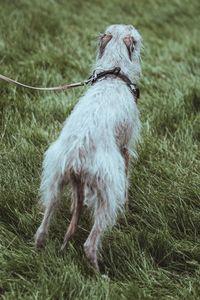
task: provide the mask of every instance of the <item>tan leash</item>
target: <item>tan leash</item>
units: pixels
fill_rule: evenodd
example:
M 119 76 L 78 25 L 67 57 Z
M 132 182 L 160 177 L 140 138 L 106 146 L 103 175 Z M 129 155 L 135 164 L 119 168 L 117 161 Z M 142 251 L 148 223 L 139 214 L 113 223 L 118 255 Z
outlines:
M 84 86 L 90 83 L 93 84 L 99 80 L 100 79 L 106 79 L 108 75 L 109 76 L 113 76 L 119 78 L 126 83 L 134 97 L 135 102 L 137 103 L 137 101 L 140 95 L 140 93 L 139 89 L 136 84 L 132 83 L 129 78 L 125 75 L 121 73 L 121 68 L 117 67 L 114 68 L 110 70 L 107 70 L 103 71 L 97 74 L 94 70 L 93 74 L 88 79 L 80 82 L 68 84 L 52 87 L 37 87 L 24 84 L 12 79 L 0 74 L 0 79 L 10 83 L 13 83 L 19 86 L 35 90 L 44 91 L 64 91 L 71 88 L 82 86 Z
M 10 83 L 13 83 L 17 85 L 22 87 L 31 89 L 35 90 L 44 91 L 63 91 L 72 88 L 86 85 L 93 81 L 94 77 L 91 77 L 87 80 L 86 80 L 79 82 L 70 84 L 60 85 L 62 86 L 48 87 L 37 87 L 24 84 L 12 79 L 0 74 L 0 79 Z

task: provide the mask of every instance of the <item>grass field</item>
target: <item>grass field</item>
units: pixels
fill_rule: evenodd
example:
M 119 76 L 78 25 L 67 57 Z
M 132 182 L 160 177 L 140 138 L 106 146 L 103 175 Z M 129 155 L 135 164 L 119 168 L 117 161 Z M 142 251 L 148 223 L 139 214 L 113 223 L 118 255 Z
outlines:
M 128 299 L 132 300 L 163 299 L 200 299 L 200 221 L 199 176 L 200 103 L 200 0 L 173 0 L 169 1 L 153 0 L 114 0 L 110 1 L 88 0 L 51 0 L 47 1 L 33 0 L 0 0 L 0 73 L 30 84 L 48 86 L 88 78 L 91 65 L 95 58 L 96 34 L 112 23 L 133 24 L 138 28 L 144 39 L 144 50 L 142 56 L 143 77 L 140 83 L 141 95 L 139 106 L 143 126 L 141 143 L 138 148 L 139 158 L 132 166 L 130 182 L 129 201 L 129 211 L 121 217 L 111 232 L 106 233 L 103 243 L 103 257 L 105 273 L 109 274 L 109 280 L 94 274 L 83 255 L 82 246 L 88 234 L 91 224 L 86 211 L 82 217 L 78 233 L 63 257 L 58 252 L 70 217 L 69 208 L 70 191 L 67 191 L 51 227 L 49 242 L 45 250 L 38 252 L 33 248 L 33 237 L 41 218 L 37 203 L 43 153 L 48 146 L 58 135 L 64 121 L 83 92 L 82 88 L 59 94 L 26 90 L 4 83 L 0 83 L 0 241 L 0 299 L 103 299 Z

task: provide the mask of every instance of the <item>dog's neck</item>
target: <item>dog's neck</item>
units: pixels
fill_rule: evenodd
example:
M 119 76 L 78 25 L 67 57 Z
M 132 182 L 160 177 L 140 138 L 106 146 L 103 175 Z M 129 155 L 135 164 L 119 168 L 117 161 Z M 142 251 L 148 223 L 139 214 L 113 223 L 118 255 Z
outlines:
M 99 81 L 99 80 L 103 80 L 109 78 L 109 77 L 114 78 L 118 78 L 126 83 L 134 97 L 135 102 L 137 103 L 140 93 L 139 89 L 136 84 L 131 81 L 125 74 L 121 73 L 121 68 L 117 67 L 112 69 L 99 72 L 94 71 L 92 76 L 90 77 L 91 79 L 91 83 L 93 84 Z
M 103 71 L 110 70 L 116 68 L 120 68 L 121 72 L 120 73 L 125 75 L 131 82 L 135 83 L 139 80 L 141 72 L 141 68 L 139 62 L 134 60 L 130 62 L 129 60 L 125 61 L 120 58 L 114 57 L 115 58 L 111 60 L 110 57 L 106 57 L 106 55 L 103 56 L 103 57 L 99 59 L 97 57 L 97 60 L 92 69 L 94 73 L 95 70 L 97 74 L 102 72 Z

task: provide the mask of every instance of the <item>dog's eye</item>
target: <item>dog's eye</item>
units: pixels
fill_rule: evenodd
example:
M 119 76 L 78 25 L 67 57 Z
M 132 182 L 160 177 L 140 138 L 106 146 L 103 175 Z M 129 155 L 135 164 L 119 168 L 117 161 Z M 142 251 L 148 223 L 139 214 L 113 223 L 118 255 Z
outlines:
M 99 53 L 100 58 L 103 54 L 106 46 L 112 38 L 112 34 L 110 33 L 105 33 L 107 34 L 103 34 L 100 38 Z
M 130 61 L 131 59 L 132 53 L 134 50 L 136 43 L 136 42 L 133 37 L 129 36 L 126 36 L 123 40 L 127 48 L 129 56 Z

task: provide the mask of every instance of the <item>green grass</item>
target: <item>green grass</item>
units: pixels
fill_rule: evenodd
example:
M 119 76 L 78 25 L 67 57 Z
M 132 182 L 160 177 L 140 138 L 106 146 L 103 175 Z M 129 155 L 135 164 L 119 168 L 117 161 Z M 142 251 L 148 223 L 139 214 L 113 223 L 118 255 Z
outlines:
M 200 34 L 198 30 L 200 22 L 200 0 L 175 0 L 167 1 L 155 0 L 145 1 L 116 0 L 110 1 L 88 0 L 63 1 L 18 0 L 6 1 L 0 0 L 0 73 L 30 84 L 49 86 L 67 82 L 73 82 L 88 77 L 91 65 L 95 58 L 96 34 L 112 23 L 124 23 L 136 25 L 144 39 L 144 49 L 142 57 L 143 78 L 140 83 L 141 95 L 139 106 L 143 126 L 141 142 L 138 149 L 140 159 L 132 166 L 129 199 L 129 211 L 121 217 L 113 230 L 105 235 L 102 253 L 105 271 L 109 276 L 109 280 L 94 274 L 83 255 L 82 246 L 88 234 L 91 225 L 87 211 L 82 217 L 78 233 L 64 256 L 60 256 L 58 251 L 70 217 L 69 208 L 69 190 L 66 194 L 51 227 L 49 242 L 45 250 L 38 252 L 33 248 L 33 236 L 41 219 L 37 203 L 43 153 L 48 146 L 58 135 L 63 122 L 84 90 L 81 88 L 65 93 L 56 94 L 26 90 L 4 83 L 0 83 L 0 227 L 0 294 L 2 299 L 135 299 L 200 299 L 200 243 L 199 154 L 198 150 L 200 137 Z

